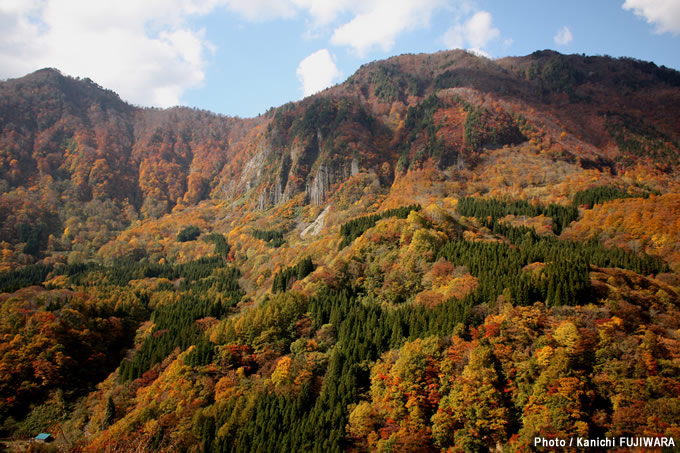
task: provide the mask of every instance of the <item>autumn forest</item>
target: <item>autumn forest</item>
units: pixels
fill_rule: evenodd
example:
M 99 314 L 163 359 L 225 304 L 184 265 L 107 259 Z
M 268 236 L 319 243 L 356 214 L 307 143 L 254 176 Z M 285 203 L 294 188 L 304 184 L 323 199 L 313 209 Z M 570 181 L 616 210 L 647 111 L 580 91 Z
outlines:
M 535 437 L 548 439 L 633 437 L 680 438 L 680 72 L 640 60 L 539 51 L 527 56 L 493 60 L 459 50 L 427 54 L 408 54 L 364 65 L 344 83 L 246 120 L 183 107 L 161 109 L 133 107 L 93 81 L 65 76 L 49 68 L 0 84 L 0 451 L 154 452 L 532 451 Z M 30 442 L 39 433 L 51 433 L 52 443 Z

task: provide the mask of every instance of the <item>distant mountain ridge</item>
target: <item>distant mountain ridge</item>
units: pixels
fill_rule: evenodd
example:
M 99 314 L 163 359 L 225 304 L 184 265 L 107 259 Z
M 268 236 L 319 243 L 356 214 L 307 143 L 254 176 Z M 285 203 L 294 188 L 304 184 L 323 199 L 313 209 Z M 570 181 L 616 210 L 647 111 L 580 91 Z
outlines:
M 566 55 L 544 50 L 527 56 L 491 60 L 458 50 L 430 54 L 404 55 L 365 65 L 343 83 L 298 102 L 286 104 L 254 119 L 239 119 L 181 107 L 164 110 L 134 107 L 90 80 L 66 77 L 54 69 L 42 69 L 24 77 L 0 83 L 0 188 L 4 194 L 0 206 L 6 220 L 0 229 L 0 239 L 15 244 L 18 238 L 17 226 L 36 217 L 43 249 L 50 234 L 61 236 L 72 213 L 63 204 L 112 203 L 112 209 L 136 217 L 160 217 L 178 206 L 190 206 L 205 199 L 245 202 L 252 209 L 266 209 L 299 196 L 306 202 L 322 206 L 343 182 L 362 171 L 377 174 L 380 184 L 389 186 L 401 174 L 431 161 L 438 168 L 475 166 L 480 151 L 533 140 L 553 150 L 561 160 L 578 161 L 585 167 L 620 169 L 641 161 L 667 170 L 677 166 L 680 147 L 680 72 L 638 60 Z M 17 198 L 8 195 L 22 187 L 28 191 Z M 23 213 L 16 206 L 19 201 L 29 203 Z

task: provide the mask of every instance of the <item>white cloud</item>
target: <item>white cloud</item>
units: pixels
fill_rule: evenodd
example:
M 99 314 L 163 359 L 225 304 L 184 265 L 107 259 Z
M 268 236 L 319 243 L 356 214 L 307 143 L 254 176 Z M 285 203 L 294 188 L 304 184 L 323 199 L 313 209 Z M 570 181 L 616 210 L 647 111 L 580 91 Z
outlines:
M 320 36 L 320 29 L 332 28 L 331 44 L 350 47 L 362 57 L 375 48 L 388 51 L 394 46 L 396 38 L 402 33 L 427 26 L 434 11 L 445 7 L 463 9 L 468 4 L 468 0 L 396 0 L 227 0 L 212 0 L 224 2 L 229 9 L 240 14 L 246 19 L 252 21 L 276 18 L 289 18 L 301 13 L 309 16 L 308 29 L 303 35 L 308 38 Z
M 500 36 L 500 31 L 492 25 L 492 15 L 486 11 L 480 11 L 476 13 L 464 23 L 455 25 L 449 28 L 442 37 L 444 43 L 449 49 L 458 48 L 462 48 L 467 44 L 470 50 L 478 54 L 488 57 L 488 54 L 482 50 L 489 42 Z
M 622 7 L 627 10 L 632 10 L 637 16 L 645 18 L 649 24 L 654 23 L 656 26 L 656 32 L 659 33 L 669 32 L 673 34 L 680 34 L 680 3 L 676 0 L 626 0 Z
M 292 3 L 298 8 L 302 10 L 306 10 L 314 20 L 316 26 L 328 24 L 335 20 L 341 13 L 349 11 L 356 11 L 367 3 L 355 0 L 327 0 L 323 1 L 315 0 L 292 0 Z
M 443 5 L 442 0 L 403 0 L 396 2 L 389 0 L 373 0 L 365 2 L 359 7 L 354 8 L 354 17 L 348 22 L 336 28 L 332 34 L 331 42 L 336 45 L 345 45 L 351 47 L 362 57 L 375 47 L 385 51 L 391 50 L 398 35 L 404 32 L 428 26 L 432 13 Z
M 482 48 L 486 46 L 488 42 L 496 38 L 500 35 L 500 31 L 496 28 L 492 26 L 492 17 L 490 13 L 485 11 L 478 12 L 470 19 L 465 23 L 466 38 L 473 48 Z
M 4 62 L 0 70 L 0 77 L 17 77 L 42 67 L 55 67 L 68 74 L 91 78 L 96 82 L 119 93 L 123 98 L 137 104 L 166 107 L 178 104 L 183 92 L 203 82 L 206 55 L 214 51 L 214 47 L 207 41 L 203 30 L 193 30 L 185 25 L 186 18 L 194 14 L 204 14 L 212 10 L 217 4 L 216 0 L 118 0 L 114 2 L 96 2 L 85 0 L 45 0 L 30 2 L 3 2 L 0 8 L 0 26 L 5 30 L 0 36 L 0 60 Z
M 477 56 L 483 57 L 486 58 L 490 58 L 490 55 L 486 52 L 480 49 L 476 48 L 468 48 L 467 51 Z
M 290 1 L 280 0 L 223 0 L 219 3 L 224 3 L 228 9 L 241 15 L 246 19 L 252 22 L 260 22 L 277 18 L 288 18 L 292 17 L 296 14 L 296 10 L 294 6 Z M 220 0 L 213 0 L 216 2 Z
M 460 24 L 455 26 L 451 27 L 446 31 L 442 37 L 442 40 L 446 46 L 450 49 L 464 48 L 465 42 L 464 29 Z
M 300 62 L 296 71 L 298 78 L 302 85 L 302 90 L 305 97 L 316 93 L 332 85 L 339 80 L 342 75 L 336 65 L 327 49 L 322 49 L 309 55 Z
M 88 77 L 100 84 L 117 92 L 126 100 L 142 105 L 169 106 L 177 104 L 186 90 L 199 86 L 205 78 L 206 59 L 217 50 L 207 39 L 205 31 L 189 25 L 188 18 L 207 14 L 218 8 L 224 8 L 250 22 L 298 17 L 306 18 L 309 36 L 331 33 L 330 43 L 349 47 L 362 57 L 374 49 L 391 50 L 399 36 L 409 31 L 428 27 L 433 14 L 440 11 L 469 15 L 473 13 L 472 0 L 137 0 L 118 0 L 111 2 L 84 0 L 0 0 L 0 78 L 17 77 L 42 67 L 55 67 L 70 75 Z M 483 49 L 489 40 L 499 37 L 499 31 L 491 25 L 491 14 L 481 11 L 463 24 L 446 32 L 445 41 L 457 47 L 467 43 L 468 47 Z M 339 73 L 326 50 L 327 59 L 316 61 L 316 67 L 329 69 L 325 76 L 308 68 L 297 71 L 305 87 L 314 86 L 313 80 L 332 80 Z
M 557 45 L 564 46 L 570 43 L 573 39 L 572 33 L 568 27 L 564 25 L 557 33 L 554 37 L 554 41 Z
M 253 21 L 276 18 L 287 18 L 299 15 L 305 15 L 310 19 L 308 23 L 309 29 L 302 34 L 306 38 L 319 38 L 324 30 L 332 29 L 331 44 L 350 47 L 363 58 L 370 51 L 377 49 L 388 51 L 392 49 L 398 36 L 409 31 L 428 27 L 432 16 L 436 11 L 445 10 L 469 13 L 473 0 L 285 0 L 212 0 L 224 2 L 229 9 L 242 15 L 245 19 Z

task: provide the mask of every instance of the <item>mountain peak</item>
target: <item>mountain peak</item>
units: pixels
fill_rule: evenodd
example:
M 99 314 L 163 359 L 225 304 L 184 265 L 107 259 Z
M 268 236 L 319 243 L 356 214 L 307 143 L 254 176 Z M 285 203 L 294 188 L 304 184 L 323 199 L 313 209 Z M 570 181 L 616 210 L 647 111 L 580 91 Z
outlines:
M 41 76 L 48 77 L 57 77 L 55 76 L 65 77 L 62 72 L 58 69 L 53 67 L 44 67 L 46 68 L 39 69 L 27 75 L 28 78 L 33 77 Z

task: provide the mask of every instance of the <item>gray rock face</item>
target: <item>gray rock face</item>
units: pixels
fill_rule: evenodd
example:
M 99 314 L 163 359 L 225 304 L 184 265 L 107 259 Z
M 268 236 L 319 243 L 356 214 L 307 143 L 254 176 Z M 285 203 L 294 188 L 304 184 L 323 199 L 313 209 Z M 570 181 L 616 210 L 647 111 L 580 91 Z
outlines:
M 466 167 L 466 163 L 463 157 L 464 156 L 458 155 L 456 164 L 456 168 L 459 170 L 464 170 Z
M 325 208 L 313 223 L 312 223 L 303 230 L 300 235 L 303 239 L 305 238 L 312 237 L 318 235 L 321 231 L 325 224 L 325 219 L 330 209 L 330 205 Z
M 269 197 L 268 190 L 266 187 L 260 195 L 258 202 L 258 209 L 263 211 L 267 209 L 269 204 Z
M 351 176 L 354 176 L 359 173 L 359 163 L 357 159 L 356 158 L 352 160 L 351 165 L 351 171 L 350 169 Z
M 286 193 L 285 192 L 289 177 L 289 174 L 291 166 L 291 160 L 289 154 L 284 154 L 274 189 L 273 200 L 272 200 L 275 205 L 282 202 L 287 201 Z
M 330 195 L 331 186 L 359 173 L 360 169 L 359 162 L 356 158 L 338 161 L 329 161 L 321 146 L 323 138 L 320 132 L 309 141 L 303 144 L 298 142 L 283 151 L 274 181 L 267 184 L 259 195 L 258 206 L 260 210 L 264 210 L 293 198 L 303 190 L 306 195 L 308 202 L 316 205 L 320 205 L 327 201 Z M 254 165 L 264 165 L 265 159 L 261 158 Z M 254 183 L 249 187 L 255 187 L 258 183 Z M 262 175 L 261 169 L 256 175 Z M 306 179 L 307 183 L 301 182 Z
M 240 184 L 245 184 L 246 190 L 249 190 L 256 185 L 262 176 L 262 169 L 264 162 L 266 156 L 271 153 L 271 150 L 267 143 L 260 143 L 255 154 L 245 165 L 241 173 Z
M 285 182 L 283 178 L 279 177 L 274 188 L 272 196 L 272 203 L 275 205 L 285 201 L 284 191 L 285 187 Z
M 349 163 L 341 166 L 329 164 L 321 164 L 311 182 L 307 184 L 306 191 L 309 202 L 315 205 L 320 205 L 324 203 L 330 194 L 331 185 L 345 180 L 359 173 L 360 172 L 358 160 L 354 159 Z
M 281 165 L 278 172 L 273 186 L 265 186 L 260 194 L 258 201 L 258 208 L 261 210 L 266 210 L 272 206 L 286 201 L 290 198 L 286 190 L 288 183 L 291 165 L 291 160 L 289 155 L 285 154 L 281 161 Z M 258 171 L 258 177 L 263 172 Z
M 311 182 L 306 188 L 307 196 L 311 203 L 317 205 L 321 205 L 325 200 L 330 189 L 331 181 L 328 167 L 323 163 L 319 168 L 316 175 Z

